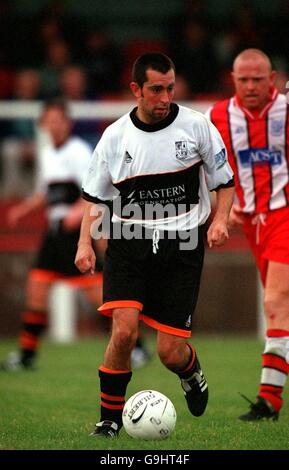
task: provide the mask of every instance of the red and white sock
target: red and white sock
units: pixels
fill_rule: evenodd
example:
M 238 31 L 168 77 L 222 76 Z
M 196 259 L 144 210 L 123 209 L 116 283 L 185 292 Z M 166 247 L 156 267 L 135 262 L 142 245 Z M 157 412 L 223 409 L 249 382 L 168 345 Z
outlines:
M 289 331 L 278 329 L 269 329 L 267 332 L 265 347 L 264 352 L 262 355 L 262 367 L 261 382 L 258 396 L 261 397 L 271 404 L 275 411 L 279 411 L 283 404 L 282 394 L 289 371 L 289 365 L 287 361 L 289 352 Z

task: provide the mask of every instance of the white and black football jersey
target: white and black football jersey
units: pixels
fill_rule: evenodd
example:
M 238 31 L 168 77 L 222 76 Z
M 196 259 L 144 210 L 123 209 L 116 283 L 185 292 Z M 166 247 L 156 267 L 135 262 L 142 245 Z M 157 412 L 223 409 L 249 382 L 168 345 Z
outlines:
M 56 148 L 49 144 L 44 146 L 39 153 L 38 166 L 36 180 L 36 187 L 37 191 L 46 193 L 48 204 L 47 212 L 49 220 L 57 220 L 66 216 L 70 205 L 74 203 L 81 195 L 81 188 L 83 177 L 89 166 L 91 159 L 92 151 L 87 143 L 78 137 L 72 137 L 67 140 L 65 144 L 58 148 Z
M 136 107 L 132 112 L 125 115 L 107 128 L 95 149 L 91 163 L 83 183 L 83 198 L 98 204 L 113 200 L 113 222 L 138 223 L 148 228 L 156 228 L 162 230 L 188 230 L 204 223 L 210 214 L 210 200 L 208 190 L 215 190 L 220 187 L 233 185 L 233 173 L 228 163 L 226 149 L 220 134 L 204 115 L 188 108 L 172 104 L 170 114 L 163 120 L 153 125 L 143 123 L 136 115 Z

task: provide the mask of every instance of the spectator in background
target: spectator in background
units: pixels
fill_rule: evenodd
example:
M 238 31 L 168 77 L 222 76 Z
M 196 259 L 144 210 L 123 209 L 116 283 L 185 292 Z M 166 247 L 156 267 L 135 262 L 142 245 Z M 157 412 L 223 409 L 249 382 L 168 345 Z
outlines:
M 217 60 L 214 49 L 211 42 L 209 32 L 205 23 L 194 19 L 188 19 L 184 26 L 183 39 L 172 55 L 178 71 L 187 81 L 190 85 L 190 90 L 193 96 L 198 98 L 202 94 L 212 93 L 218 91 L 218 74 L 219 72 Z
M 100 29 L 94 29 L 86 36 L 84 56 L 83 62 L 87 68 L 89 77 L 90 91 L 91 95 L 97 98 L 119 91 L 121 82 L 122 61 L 121 52 L 112 41 L 106 32 Z
M 83 41 L 85 30 L 84 22 L 81 16 L 74 14 L 69 2 L 58 0 L 50 2 L 42 8 L 36 18 L 36 22 L 38 26 L 38 30 L 39 44 L 42 50 L 42 54 L 46 49 L 46 45 L 50 43 L 53 40 L 62 38 L 68 43 L 73 55 L 73 60 L 79 61 L 83 54 Z
M 34 172 L 35 150 L 35 126 L 34 119 L 30 118 L 18 118 L 9 121 L 7 135 L 3 141 L 1 147 L 3 162 L 2 188 L 1 189 L 2 194 L 6 196 L 17 192 L 17 195 L 24 195 L 30 189 Z M 38 71 L 34 69 L 24 69 L 17 72 L 15 78 L 13 95 L 12 97 L 13 101 L 21 102 L 25 103 L 39 99 L 40 87 L 40 79 Z
M 63 71 L 71 62 L 71 51 L 69 45 L 66 41 L 61 38 L 53 40 L 47 44 L 47 48 L 45 52 L 46 56 L 45 61 L 40 67 L 40 82 L 41 92 L 42 96 L 46 99 L 53 98 L 59 95 L 60 77 Z
M 60 95 L 67 101 L 84 101 L 89 99 L 88 80 L 86 69 L 84 67 L 75 64 L 65 67 L 60 76 Z M 100 137 L 100 122 L 94 119 L 74 119 L 72 131 L 73 135 L 77 135 L 84 139 L 94 148 Z
M 283 404 L 282 394 L 289 370 L 289 195 L 289 142 L 288 101 L 284 95 L 279 94 L 275 86 L 276 72 L 272 70 L 271 62 L 265 53 L 257 49 L 246 49 L 235 58 L 232 73 L 236 94 L 231 98 L 216 104 L 208 113 L 211 120 L 219 130 L 228 150 L 229 160 L 235 174 L 237 198 L 230 215 L 231 224 L 242 225 L 256 260 L 264 288 L 264 307 L 267 328 L 260 386 L 256 401 L 251 403 L 249 412 L 238 417 L 244 421 L 257 421 L 263 419 L 277 420 Z
M 189 82 L 186 78 L 179 74 L 176 75 L 176 76 L 174 92 L 174 97 L 175 101 L 179 103 L 188 101 L 192 99 L 192 95 Z
M 81 101 L 85 100 L 89 98 L 88 94 L 88 90 L 87 75 L 86 71 L 82 66 L 72 64 L 64 68 L 61 74 L 60 79 L 60 93 L 62 97 L 68 101 Z

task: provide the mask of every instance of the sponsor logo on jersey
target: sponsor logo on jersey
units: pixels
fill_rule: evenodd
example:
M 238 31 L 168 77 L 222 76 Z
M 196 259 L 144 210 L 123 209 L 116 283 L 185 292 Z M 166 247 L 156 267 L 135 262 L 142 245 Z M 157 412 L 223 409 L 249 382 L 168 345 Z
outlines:
M 247 167 L 254 165 L 260 165 L 269 164 L 273 166 L 276 165 L 280 165 L 282 160 L 282 154 L 280 150 L 271 149 L 267 148 L 249 148 L 251 149 L 241 150 L 239 152 L 240 161 L 242 166 Z
M 244 127 L 240 126 L 238 126 L 235 131 L 235 134 L 240 134 L 245 132 L 245 131 Z
M 149 201 L 150 200 L 156 200 L 165 199 L 171 201 L 173 201 L 175 197 L 179 198 L 180 196 L 184 196 L 186 192 L 185 190 L 185 186 L 184 184 L 176 186 L 165 188 L 161 188 L 149 190 L 140 190 L 139 193 L 139 197 L 140 201 L 143 200 Z

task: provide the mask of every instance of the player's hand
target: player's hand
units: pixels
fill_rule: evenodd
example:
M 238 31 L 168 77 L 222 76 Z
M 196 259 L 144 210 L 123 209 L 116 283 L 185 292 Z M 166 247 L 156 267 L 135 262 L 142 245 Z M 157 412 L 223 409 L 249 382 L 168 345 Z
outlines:
M 244 214 L 241 208 L 238 204 L 233 204 L 233 205 L 230 212 L 229 221 L 229 228 L 232 228 L 240 226 L 244 224 Z
M 224 244 L 229 237 L 228 231 L 228 227 L 226 222 L 221 220 L 213 220 L 208 230 L 207 236 L 207 240 L 209 248 L 213 248 L 211 247 L 216 246 L 218 247 L 224 245 Z
M 95 266 L 96 258 L 95 253 L 90 243 L 79 243 L 78 248 L 75 259 L 75 264 L 80 271 L 80 272 L 84 273 L 88 273 L 89 271 L 92 275 L 93 274 L 95 270 Z

